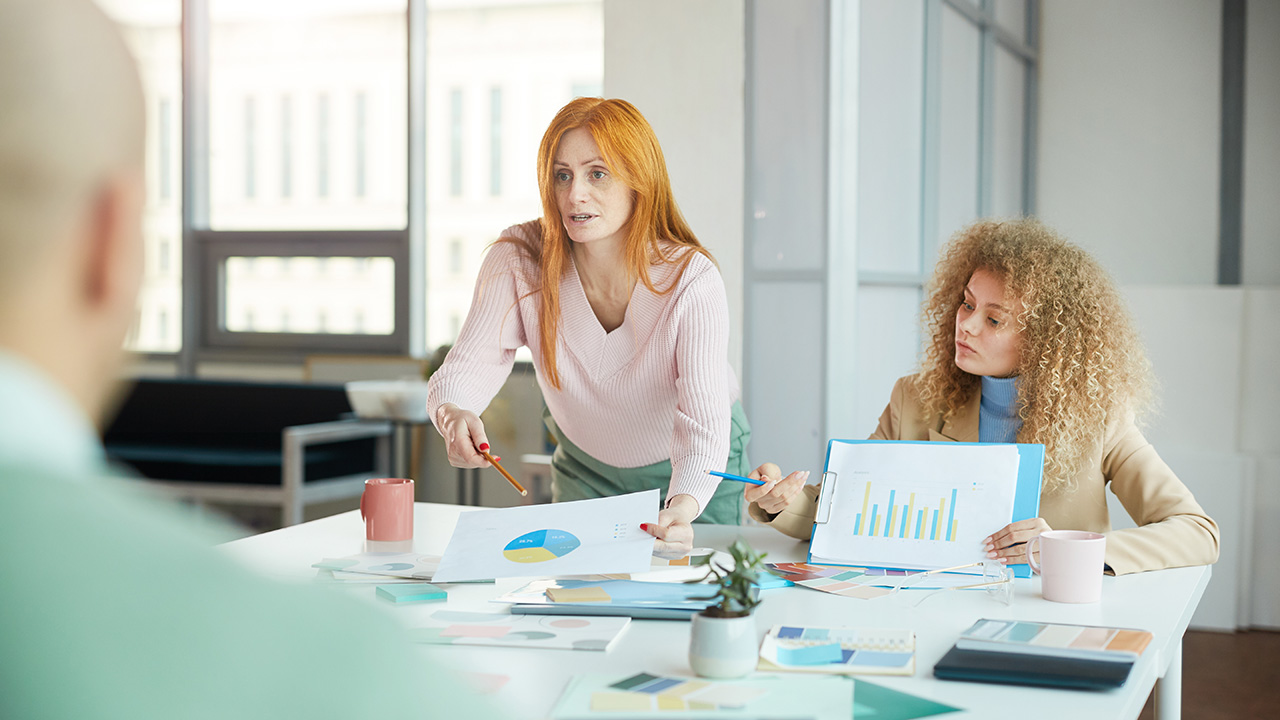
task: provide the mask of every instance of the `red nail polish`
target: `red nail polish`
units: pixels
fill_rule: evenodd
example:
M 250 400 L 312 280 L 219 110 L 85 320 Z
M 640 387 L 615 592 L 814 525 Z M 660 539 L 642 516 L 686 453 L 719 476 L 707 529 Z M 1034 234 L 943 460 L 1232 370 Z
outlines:
M 496 462 L 501 460 L 501 457 L 499 456 L 494 456 L 494 461 Z
M 490 450 L 490 445 L 487 443 L 481 443 L 483 444 L 479 445 L 479 450 L 483 452 L 486 451 Z
M 651 527 L 651 525 L 647 523 L 641 523 L 640 528 L 644 531 L 649 531 Z

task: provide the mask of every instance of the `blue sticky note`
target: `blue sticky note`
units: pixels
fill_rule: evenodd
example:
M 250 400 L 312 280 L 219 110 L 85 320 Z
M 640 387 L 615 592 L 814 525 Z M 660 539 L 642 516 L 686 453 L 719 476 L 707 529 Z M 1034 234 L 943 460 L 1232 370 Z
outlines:
M 767 571 L 762 571 L 758 573 L 755 583 L 761 590 L 765 590 L 792 586 L 796 583 Z
M 858 665 L 863 666 L 886 667 L 904 667 L 912 660 L 913 652 L 888 652 L 864 650 L 857 650 L 855 654 L 854 662 Z
M 777 648 L 777 659 L 781 665 L 821 665 L 840 661 L 843 657 L 842 649 L 839 643 L 826 644 L 802 647 L 784 647 L 780 645 Z
M 431 602 L 447 600 L 447 592 L 437 586 L 426 583 L 400 583 L 394 584 L 377 586 L 376 592 L 379 597 L 397 603 L 422 602 Z

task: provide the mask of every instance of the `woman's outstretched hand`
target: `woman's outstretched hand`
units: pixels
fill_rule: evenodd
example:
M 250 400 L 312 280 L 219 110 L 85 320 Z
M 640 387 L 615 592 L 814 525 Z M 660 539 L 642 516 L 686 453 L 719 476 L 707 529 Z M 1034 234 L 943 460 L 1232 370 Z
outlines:
M 660 557 L 671 559 L 682 557 L 692 552 L 694 534 L 691 522 L 698 515 L 699 507 L 698 503 L 691 495 L 681 494 L 672 498 L 667 508 L 659 512 L 657 523 L 646 523 L 641 525 L 641 529 L 654 536 L 657 540 L 654 545 L 653 554 Z
M 747 485 L 744 491 L 744 498 L 749 503 L 755 503 L 763 510 L 771 515 L 775 515 L 783 511 L 800 492 L 809 476 L 809 471 L 796 471 L 783 478 L 779 466 L 767 461 L 750 473 L 749 478 L 766 481 L 763 486 Z
M 462 468 L 490 467 L 490 464 L 479 452 L 488 451 L 489 447 L 483 423 L 475 413 L 460 408 L 452 403 L 445 403 L 438 407 L 435 416 L 436 426 L 445 442 L 449 461 L 452 466 Z

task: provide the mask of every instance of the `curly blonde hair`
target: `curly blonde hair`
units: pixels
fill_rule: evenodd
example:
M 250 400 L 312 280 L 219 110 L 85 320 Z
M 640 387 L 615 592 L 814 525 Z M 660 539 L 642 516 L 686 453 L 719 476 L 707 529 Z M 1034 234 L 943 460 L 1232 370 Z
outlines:
M 1121 296 L 1108 274 L 1090 255 L 1034 219 L 979 221 L 956 234 L 940 253 L 921 314 L 926 341 L 917 386 L 924 408 L 945 418 L 965 405 L 980 388 L 980 377 L 961 370 L 955 363 L 956 316 L 966 285 L 976 270 L 985 269 L 1004 281 L 1006 299 L 1023 303 L 1014 328 L 1021 338 L 1018 380 L 1019 415 L 1023 423 L 1016 441 L 1045 444 L 1044 491 L 1066 489 L 1097 446 L 1108 420 L 1121 412 L 1141 413 L 1152 403 L 1151 368 Z

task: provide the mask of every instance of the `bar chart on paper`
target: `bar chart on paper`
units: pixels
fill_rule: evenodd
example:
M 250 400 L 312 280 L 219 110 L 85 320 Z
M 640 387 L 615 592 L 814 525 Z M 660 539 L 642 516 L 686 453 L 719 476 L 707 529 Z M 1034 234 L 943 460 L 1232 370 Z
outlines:
M 811 562 L 844 559 L 844 564 L 866 563 L 878 567 L 909 568 L 949 567 L 973 563 L 985 557 L 981 539 L 1011 522 L 1019 468 L 1019 455 L 1016 446 L 991 444 L 985 446 L 944 443 L 832 442 L 823 491 L 832 494 L 825 510 L 821 509 L 811 544 Z
M 957 505 L 961 497 L 960 488 L 954 487 L 908 489 L 904 488 L 878 489 L 875 482 L 867 481 L 863 490 L 861 510 L 855 516 L 853 534 L 861 536 L 951 542 L 955 542 L 958 536 Z M 977 483 L 973 483 L 969 490 L 971 494 L 977 490 Z

